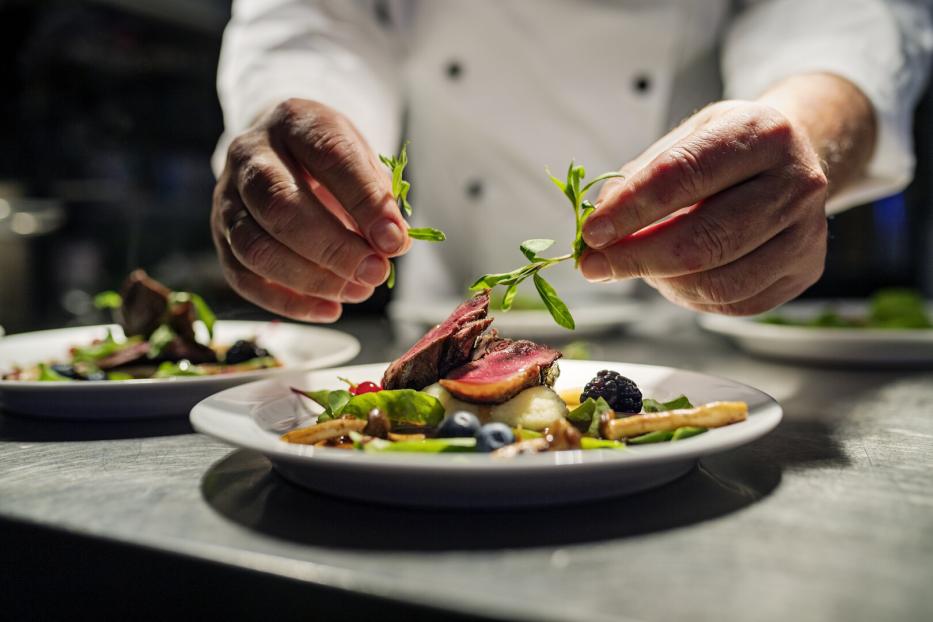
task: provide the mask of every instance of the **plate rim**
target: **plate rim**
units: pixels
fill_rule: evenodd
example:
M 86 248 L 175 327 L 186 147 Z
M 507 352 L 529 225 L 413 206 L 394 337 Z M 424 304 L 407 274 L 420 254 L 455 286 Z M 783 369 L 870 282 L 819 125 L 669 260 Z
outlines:
M 735 448 L 753 441 L 771 432 L 783 418 L 783 409 L 775 398 L 761 390 L 730 378 L 675 367 L 615 361 L 569 361 L 563 364 L 585 364 L 609 368 L 622 366 L 685 373 L 725 381 L 742 387 L 762 396 L 765 400 L 754 416 L 756 420 L 753 425 L 743 428 L 737 434 L 734 428 L 727 439 L 718 439 L 709 433 L 690 439 L 692 443 L 660 446 L 630 446 L 623 450 L 574 450 L 527 455 L 508 460 L 502 460 L 478 454 L 369 454 L 333 448 L 322 448 L 287 443 L 269 435 L 251 437 L 245 440 L 234 433 L 233 428 L 214 424 L 215 408 L 222 417 L 252 417 L 252 412 L 259 403 L 254 403 L 247 413 L 221 412 L 213 403 L 222 400 L 228 391 L 243 390 L 245 385 L 219 392 L 204 399 L 192 408 L 189 418 L 194 430 L 236 447 L 259 451 L 273 462 L 283 461 L 308 467 L 367 469 L 375 468 L 406 471 L 418 471 L 428 467 L 446 472 L 535 470 L 572 465 L 576 468 L 638 468 L 677 461 L 690 460 Z M 386 368 L 387 362 L 311 370 L 311 373 L 348 373 L 351 368 L 371 370 L 366 373 Z M 275 383 L 274 378 L 248 383 L 252 385 Z
M 277 375 L 318 370 L 348 362 L 356 358 L 361 350 L 361 343 L 353 334 L 333 328 L 278 320 L 261 321 L 257 320 L 216 320 L 220 324 L 234 324 L 264 326 L 277 324 L 314 332 L 326 332 L 346 341 L 346 353 L 338 352 L 307 362 L 296 365 L 206 376 L 179 376 L 168 378 L 146 378 L 114 381 L 110 380 L 71 382 L 58 382 L 10 380 L 0 379 L 0 391 L 19 391 L 31 389 L 40 389 L 44 391 L 86 391 L 105 388 L 110 391 L 128 390 L 135 388 L 181 385 L 201 385 L 231 379 L 240 379 L 246 381 L 260 381 Z M 114 323 L 59 328 L 8 334 L 0 338 L 0 344 L 7 343 L 11 340 L 21 340 L 38 335 L 52 336 L 56 333 L 79 331 L 103 330 L 119 326 Z

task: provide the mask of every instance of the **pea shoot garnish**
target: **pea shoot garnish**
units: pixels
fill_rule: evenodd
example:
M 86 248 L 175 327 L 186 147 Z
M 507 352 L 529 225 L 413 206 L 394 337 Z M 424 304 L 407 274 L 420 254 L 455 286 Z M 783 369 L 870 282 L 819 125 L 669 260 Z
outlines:
M 471 285 L 470 289 L 474 291 L 502 286 L 507 288 L 502 301 L 501 308 L 504 312 L 510 309 L 515 298 L 518 286 L 528 278 L 532 278 L 536 289 L 544 304 L 557 324 L 572 331 L 576 326 L 570 310 L 551 285 L 539 274 L 544 270 L 556 264 L 572 259 L 576 267 L 587 246 L 582 237 L 583 225 L 595 209 L 594 205 L 584 197 L 598 183 L 610 178 L 623 177 L 620 173 L 610 172 L 602 174 L 581 187 L 585 174 L 585 168 L 571 161 L 565 182 L 547 173 L 551 180 L 564 194 L 570 202 L 574 210 L 576 230 L 571 253 L 555 257 L 543 257 L 539 255 L 552 246 L 555 241 L 550 239 L 530 239 L 523 242 L 520 247 L 521 252 L 531 262 L 510 272 L 484 275 Z
M 412 214 L 412 208 L 408 200 L 407 196 L 411 186 L 410 182 L 404 179 L 404 171 L 408 163 L 407 142 L 402 145 L 399 156 L 379 155 L 381 162 L 390 169 L 392 177 L 392 193 L 398 204 L 400 211 L 406 216 L 410 218 Z M 428 227 L 408 228 L 408 236 L 413 239 L 434 242 L 443 242 L 446 238 L 445 233 L 438 229 Z M 395 284 L 396 272 L 394 262 L 390 262 L 390 273 L 386 283 L 391 290 Z

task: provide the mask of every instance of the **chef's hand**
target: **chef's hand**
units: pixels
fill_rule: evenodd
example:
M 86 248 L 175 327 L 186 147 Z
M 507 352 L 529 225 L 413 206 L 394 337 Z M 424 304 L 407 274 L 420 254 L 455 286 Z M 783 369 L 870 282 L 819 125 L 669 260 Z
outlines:
M 213 236 L 226 279 L 239 294 L 263 308 L 295 319 L 327 323 L 340 317 L 343 302 L 360 302 L 371 296 L 375 287 L 385 281 L 389 273 L 388 259 L 409 249 L 407 227 L 391 195 L 391 181 L 385 169 L 354 126 L 338 112 L 320 103 L 292 98 L 278 105 L 230 145 L 225 166 L 214 191 L 211 224 Z
M 593 281 L 641 277 L 671 301 L 695 310 L 736 315 L 759 314 L 795 297 L 818 280 L 823 271 L 827 245 L 825 205 L 830 188 L 818 149 L 842 131 L 833 106 L 847 106 L 846 97 L 860 97 L 862 108 L 852 113 L 869 127 L 853 127 L 861 144 L 850 148 L 848 167 L 836 157 L 829 171 L 840 170 L 839 180 L 857 172 L 870 156 L 874 139 L 874 118 L 867 100 L 850 84 L 832 76 L 812 76 L 809 82 L 793 81 L 761 102 L 723 101 L 703 109 L 621 170 L 625 178 L 607 181 L 596 203 L 597 209 L 584 226 L 584 239 L 591 248 L 580 262 L 583 275 Z M 814 117 L 808 103 L 792 95 L 822 86 L 828 88 L 828 109 Z M 771 103 L 793 111 L 794 121 Z

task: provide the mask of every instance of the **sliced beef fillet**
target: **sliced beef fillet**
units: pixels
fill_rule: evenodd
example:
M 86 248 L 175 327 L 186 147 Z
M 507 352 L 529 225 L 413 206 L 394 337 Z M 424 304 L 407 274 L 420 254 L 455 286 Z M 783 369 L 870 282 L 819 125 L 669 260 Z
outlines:
M 96 361 L 96 364 L 99 369 L 106 371 L 142 362 L 148 362 L 147 356 L 151 345 L 145 341 L 142 342 L 124 347 L 109 355 Z
M 502 339 L 484 344 L 485 354 L 480 358 L 451 371 L 439 383 L 458 399 L 475 403 L 503 403 L 527 388 L 544 384 L 553 384 L 557 370 L 554 363 L 562 355 L 559 351 L 525 340 L 514 341 Z
M 477 338 L 492 320 L 486 318 L 488 312 L 489 296 L 486 291 L 463 303 L 443 322 L 428 332 L 403 355 L 389 366 L 382 380 L 382 388 L 387 389 L 398 389 L 409 388 L 419 390 L 435 382 L 451 370 L 469 361 Z
M 194 341 L 175 336 L 163 349 L 157 361 L 171 361 L 176 362 L 184 359 L 189 361 L 193 364 L 214 363 L 218 361 L 216 352 L 211 348 Z
M 132 272 L 125 282 L 121 290 L 122 304 L 117 313 L 117 319 L 127 336 L 141 335 L 146 338 L 159 326 L 168 307 L 168 298 L 171 291 L 160 283 L 148 276 L 144 270 L 138 269 Z

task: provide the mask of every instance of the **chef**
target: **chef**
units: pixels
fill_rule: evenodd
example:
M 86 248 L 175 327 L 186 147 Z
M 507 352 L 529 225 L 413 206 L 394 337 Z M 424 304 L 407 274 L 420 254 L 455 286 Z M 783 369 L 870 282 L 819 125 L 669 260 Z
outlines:
M 439 296 L 462 297 L 477 275 L 514 269 L 525 262 L 517 247 L 527 238 L 552 238 L 568 248 L 575 230 L 572 209 L 544 172 L 564 172 L 571 159 L 586 166 L 588 177 L 619 169 L 625 178 L 609 180 L 591 197 L 597 207 L 583 230 L 589 248 L 576 272 L 568 261 L 547 274 L 565 300 L 599 291 L 621 296 L 625 283 L 639 277 L 671 301 L 692 309 L 729 314 L 759 313 L 797 296 L 821 277 L 826 253 L 827 214 L 900 191 L 914 172 L 910 118 L 926 76 L 933 40 L 929 8 L 923 0 L 482 0 L 462 1 L 236 0 L 224 38 L 218 81 L 226 128 L 216 152 L 212 231 L 226 279 L 242 296 L 267 309 L 300 320 L 329 323 L 340 316 L 343 304 L 364 301 L 390 274 L 390 258 L 399 265 L 398 295 L 413 302 Z M 414 224 L 447 231 L 445 243 L 412 242 L 392 194 L 389 175 L 376 154 L 395 154 L 407 139 Z

